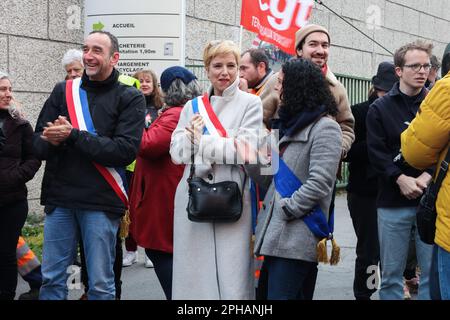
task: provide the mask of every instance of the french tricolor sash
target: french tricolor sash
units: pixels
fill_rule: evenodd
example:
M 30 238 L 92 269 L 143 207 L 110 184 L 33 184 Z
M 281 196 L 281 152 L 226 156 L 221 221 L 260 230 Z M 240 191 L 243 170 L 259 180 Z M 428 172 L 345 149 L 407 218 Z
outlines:
M 211 105 L 208 96 L 206 92 L 204 95 L 196 98 L 192 100 L 192 106 L 194 115 L 197 113 L 201 115 L 205 124 L 203 132 L 204 136 L 210 134 L 214 136 L 221 137 L 227 137 L 227 133 L 220 122 Z M 258 210 L 258 199 L 256 196 L 256 185 L 251 180 L 250 184 L 250 192 L 251 196 L 252 226 L 253 234 L 256 226 L 256 218 Z
M 227 137 L 227 133 L 220 122 L 212 107 L 208 98 L 207 92 L 203 95 L 192 100 L 192 105 L 194 114 L 199 113 L 202 117 L 205 124 L 204 131 L 203 129 L 203 134 L 207 134 L 218 137 Z
M 73 80 L 68 80 L 66 83 L 66 100 L 69 116 L 73 127 L 82 131 L 87 131 L 94 135 L 97 135 L 90 113 L 86 91 L 81 88 L 81 77 Z M 126 209 L 128 208 L 128 197 L 126 189 L 126 181 L 124 168 L 117 168 L 105 167 L 94 162 L 94 165 L 124 204 Z
M 334 227 L 334 211 L 330 213 L 330 217 L 328 222 L 325 215 L 319 206 L 317 204 L 313 209 L 311 213 L 302 218 L 305 223 L 313 234 L 320 239 L 326 238 L 330 238 L 332 235 Z M 293 193 L 299 189 L 303 184 L 287 165 L 280 156 L 279 161 L 279 168 L 274 177 L 275 189 L 281 196 L 283 198 L 291 197 Z

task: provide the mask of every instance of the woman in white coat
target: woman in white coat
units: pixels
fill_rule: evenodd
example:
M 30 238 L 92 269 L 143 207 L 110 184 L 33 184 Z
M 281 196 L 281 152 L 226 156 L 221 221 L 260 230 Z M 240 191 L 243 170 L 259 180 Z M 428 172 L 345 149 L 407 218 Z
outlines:
M 170 153 L 174 162 L 180 164 L 187 164 L 182 178 L 175 195 L 174 235 L 173 288 L 173 299 L 253 299 L 254 295 L 251 238 L 252 231 L 251 220 L 251 204 L 248 183 L 243 168 L 236 163 L 235 139 L 252 140 L 263 126 L 263 112 L 260 98 L 239 90 L 238 68 L 240 56 L 239 48 L 231 41 L 211 41 L 204 50 L 204 62 L 207 74 L 211 84 L 205 98 L 209 101 L 218 120 L 227 133 L 225 138 L 211 131 L 211 119 L 204 113 L 194 113 L 191 99 L 183 108 L 177 128 L 172 135 Z M 187 178 L 189 177 L 192 149 L 195 155 L 195 175 L 210 183 L 225 181 L 236 181 L 243 193 L 243 208 L 241 217 L 238 221 L 230 223 L 219 222 L 201 223 L 189 221 L 187 212 L 188 196 Z M 204 133 L 205 123 L 208 132 Z

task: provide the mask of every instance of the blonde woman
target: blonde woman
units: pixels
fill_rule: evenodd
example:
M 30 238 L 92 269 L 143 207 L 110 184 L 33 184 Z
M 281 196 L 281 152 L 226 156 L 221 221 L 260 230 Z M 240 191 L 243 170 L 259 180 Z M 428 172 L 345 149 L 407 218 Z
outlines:
M 260 98 L 240 90 L 238 73 L 240 55 L 239 48 L 231 41 L 212 41 L 204 49 L 204 63 L 211 86 L 203 99 L 210 105 L 218 121 L 226 132 L 225 136 L 212 134 L 211 119 L 206 119 L 204 113 L 196 114 L 193 109 L 196 99 L 189 101 L 183 108 L 178 125 L 172 135 L 170 152 L 173 162 L 180 164 L 187 164 L 175 195 L 174 222 L 173 299 L 254 299 L 254 292 L 252 270 L 251 233 L 251 213 L 249 191 L 243 184 L 248 181 L 243 170 L 231 160 L 235 158 L 236 152 L 234 145 L 236 139 L 242 139 L 254 135 L 263 125 L 263 112 Z M 210 183 L 233 181 L 238 184 L 243 195 L 243 204 L 242 215 L 238 221 L 230 223 L 208 222 L 200 223 L 189 220 L 186 210 L 188 202 L 188 186 L 187 179 L 190 173 L 192 149 L 195 155 L 195 175 Z M 204 132 L 205 122 L 208 131 Z

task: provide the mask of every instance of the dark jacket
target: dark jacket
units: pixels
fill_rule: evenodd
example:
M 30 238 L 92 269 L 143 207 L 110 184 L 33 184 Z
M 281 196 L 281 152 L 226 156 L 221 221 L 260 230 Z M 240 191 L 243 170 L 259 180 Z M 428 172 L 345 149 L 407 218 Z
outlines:
M 367 140 L 369 159 L 371 163 L 378 175 L 378 186 L 377 207 L 413 207 L 418 205 L 420 198 L 409 200 L 400 194 L 400 189 L 396 182 L 397 178 L 402 174 L 416 178 L 421 175 L 423 171 L 415 169 L 403 163 L 394 163 L 394 158 L 400 153 L 400 135 L 414 118 L 427 92 L 425 87 L 413 103 L 408 104 L 399 89 L 398 81 L 389 92 L 383 97 L 378 99 L 370 106 L 366 121 L 367 129 Z
M 155 105 L 153 96 L 145 96 L 146 104 L 145 110 L 146 120 L 145 127 L 148 128 L 152 122 L 154 122 L 158 116 L 158 110 L 159 110 Z M 147 120 L 147 116 L 150 116 L 151 120 L 149 121 Z
M 82 88 L 86 90 L 90 113 L 97 135 L 84 131 L 73 129 L 67 140 L 59 146 L 55 147 L 41 139 L 40 136 L 47 122 L 52 122 L 60 115 L 65 116 L 70 120 L 67 108 L 65 94 L 65 82 L 58 83 L 45 103 L 37 122 L 33 143 L 35 151 L 40 158 L 47 161 L 42 186 L 41 203 L 46 206 L 47 213 L 57 206 L 71 209 L 96 210 L 120 214 L 124 213 L 124 205 L 108 183 L 104 179 L 93 165 L 93 161 L 105 167 L 124 167 L 129 164 L 135 159 L 140 142 L 144 125 L 144 113 L 145 101 L 143 95 L 135 88 L 118 82 L 118 73 L 115 69 L 110 77 L 104 81 L 90 81 L 84 72 L 82 80 Z
M 347 187 L 347 191 L 362 196 L 371 196 L 375 197 L 377 194 L 377 176 L 375 171 L 369 161 L 367 146 L 367 136 L 366 119 L 369 107 L 378 97 L 374 95 L 364 102 L 351 106 L 352 113 L 355 119 L 355 140 L 351 148 L 347 154 L 345 161 L 349 163 L 349 178 Z
M 28 121 L 21 119 L 13 119 L 6 110 L 0 110 L 0 134 L 1 138 L 0 147 L 0 206 L 22 200 L 26 200 L 27 196 L 27 189 L 25 183 L 32 179 L 39 168 L 41 163 L 32 153 L 32 139 L 33 131 L 31 126 Z

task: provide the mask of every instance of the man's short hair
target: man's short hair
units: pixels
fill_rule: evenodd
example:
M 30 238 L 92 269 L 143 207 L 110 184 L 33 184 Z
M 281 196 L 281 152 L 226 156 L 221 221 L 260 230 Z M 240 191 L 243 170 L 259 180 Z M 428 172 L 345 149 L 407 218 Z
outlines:
M 432 53 L 433 45 L 431 42 L 422 40 L 417 40 L 413 42 L 405 45 L 404 45 L 395 51 L 394 58 L 394 65 L 401 68 L 404 66 L 405 62 L 405 56 L 408 51 L 415 50 L 420 50 L 426 52 L 431 59 Z
M 9 81 L 9 75 L 7 73 L 0 70 L 0 80 L 4 79 L 8 79 Z
M 109 38 L 111 42 L 110 55 L 112 56 L 115 52 L 119 52 L 119 43 L 117 37 L 110 33 L 111 32 L 99 30 L 96 30 L 91 32 L 90 31 L 89 35 L 97 33 L 103 34 L 109 37 Z
M 83 65 L 83 61 L 82 56 L 83 54 L 81 50 L 71 49 L 69 49 L 64 55 L 62 59 L 62 65 L 64 69 L 67 65 L 68 65 L 76 61 L 77 61 L 81 63 L 81 65 Z
M 265 64 L 265 69 L 268 70 L 269 68 L 269 59 L 267 55 L 263 49 L 257 49 L 253 48 L 245 51 L 241 56 L 242 57 L 247 53 L 249 53 L 252 65 L 253 64 L 256 68 L 261 62 Z
M 438 56 L 432 55 L 430 59 L 430 63 L 431 63 L 433 69 L 437 70 L 441 67 L 441 63 L 437 57 Z

